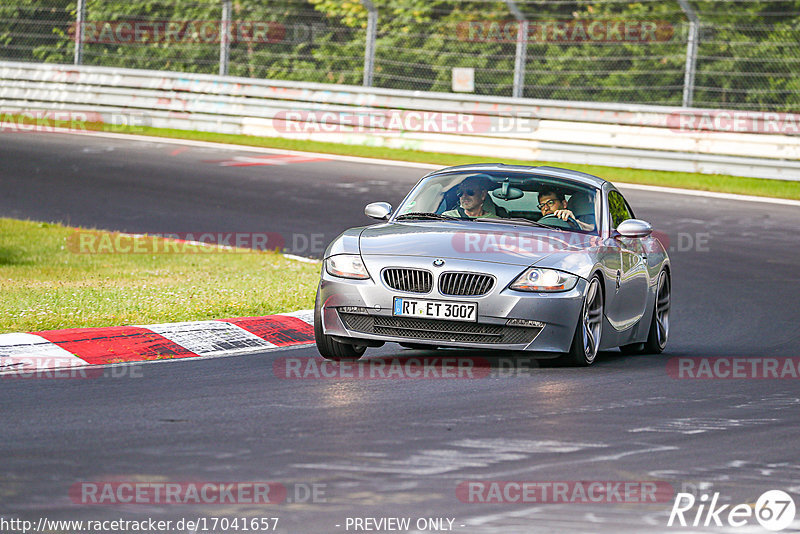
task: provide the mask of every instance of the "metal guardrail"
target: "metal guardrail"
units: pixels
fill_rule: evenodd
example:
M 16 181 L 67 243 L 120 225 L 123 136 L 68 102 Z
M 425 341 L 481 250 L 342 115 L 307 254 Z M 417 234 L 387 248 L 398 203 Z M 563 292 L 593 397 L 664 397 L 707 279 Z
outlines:
M 121 113 L 140 117 L 140 123 L 160 127 L 381 146 L 512 159 L 552 161 L 648 169 L 735 175 L 800 181 L 800 136 L 769 133 L 732 133 L 722 127 L 733 122 L 707 120 L 702 129 L 685 131 L 678 128 L 682 115 L 719 117 L 719 110 L 689 110 L 680 107 L 568 102 L 406 91 L 156 71 L 9 62 L 0 62 L 0 112 L 35 110 L 62 110 L 94 112 L 113 125 Z M 774 114 L 773 120 L 791 125 L 795 117 Z M 460 120 L 465 127 L 443 128 L 448 121 L 457 126 Z M 753 112 L 740 112 L 745 119 Z M 423 117 L 434 117 L 426 125 Z

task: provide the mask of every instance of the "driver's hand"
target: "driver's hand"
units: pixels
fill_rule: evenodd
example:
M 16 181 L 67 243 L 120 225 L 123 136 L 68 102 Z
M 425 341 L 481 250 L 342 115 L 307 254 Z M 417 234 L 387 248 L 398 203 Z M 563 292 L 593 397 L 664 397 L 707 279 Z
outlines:
M 575 217 L 572 211 L 568 209 L 563 209 L 559 210 L 556 210 L 553 214 L 562 220 L 567 221 L 571 216 L 571 218 L 575 218 Z

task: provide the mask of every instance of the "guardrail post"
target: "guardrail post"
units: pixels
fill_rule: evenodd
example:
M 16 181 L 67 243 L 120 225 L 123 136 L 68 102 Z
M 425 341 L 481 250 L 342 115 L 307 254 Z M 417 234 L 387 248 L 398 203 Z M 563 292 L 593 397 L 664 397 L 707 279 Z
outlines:
M 368 9 L 368 17 L 366 35 L 363 82 L 363 86 L 367 87 L 371 87 L 373 83 L 374 60 L 375 52 L 375 45 L 377 30 L 378 12 L 371 0 L 361 0 L 362 4 Z
M 76 15 L 76 22 L 74 38 L 75 38 L 74 61 L 74 65 L 81 65 L 83 62 L 83 49 L 85 13 L 85 0 L 77 0 Z
M 678 0 L 679 4 L 689 20 L 689 31 L 687 43 L 685 74 L 682 104 L 683 107 L 692 107 L 697 55 L 697 49 L 699 38 L 699 19 L 687 0 Z
M 230 35 L 232 8 L 231 0 L 222 0 L 222 14 L 220 30 L 220 48 L 219 71 L 219 76 L 224 76 L 228 74 L 228 69 L 230 50 Z
M 529 24 L 524 15 L 513 0 L 505 0 L 512 14 L 518 22 L 517 40 L 516 45 L 512 96 L 518 98 L 523 97 L 525 77 L 525 69 Z

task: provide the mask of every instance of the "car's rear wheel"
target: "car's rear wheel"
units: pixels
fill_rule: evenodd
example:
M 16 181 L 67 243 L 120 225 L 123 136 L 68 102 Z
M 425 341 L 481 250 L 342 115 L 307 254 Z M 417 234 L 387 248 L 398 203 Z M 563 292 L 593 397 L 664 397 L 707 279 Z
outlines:
M 603 310 L 604 303 L 600 280 L 595 274 L 590 280 L 579 319 L 573 339 L 571 349 L 564 359 L 567 364 L 579 366 L 589 366 L 594 362 L 599 348 L 602 334 Z
M 653 318 L 651 322 L 648 338 L 644 345 L 644 352 L 654 354 L 660 354 L 665 349 L 668 339 L 670 322 L 669 321 L 671 294 L 671 282 L 670 277 L 667 271 L 662 271 L 659 276 L 657 292 Z
M 364 353 L 367 347 L 338 342 L 332 336 L 324 334 L 321 317 L 321 307 L 320 295 L 318 291 L 316 299 L 314 313 L 314 330 L 316 346 L 321 356 L 324 358 L 335 361 L 350 360 L 358 360 Z

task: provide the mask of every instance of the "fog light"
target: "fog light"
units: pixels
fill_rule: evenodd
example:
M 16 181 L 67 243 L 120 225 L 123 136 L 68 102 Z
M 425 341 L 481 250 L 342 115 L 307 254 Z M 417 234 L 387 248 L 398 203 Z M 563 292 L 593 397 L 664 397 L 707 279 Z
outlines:
M 542 328 L 546 325 L 543 323 L 538 321 L 521 319 L 509 319 L 507 322 L 507 326 L 535 327 Z
M 368 314 L 368 308 L 364 307 L 352 306 L 344 306 L 338 308 L 340 312 L 345 313 Z

